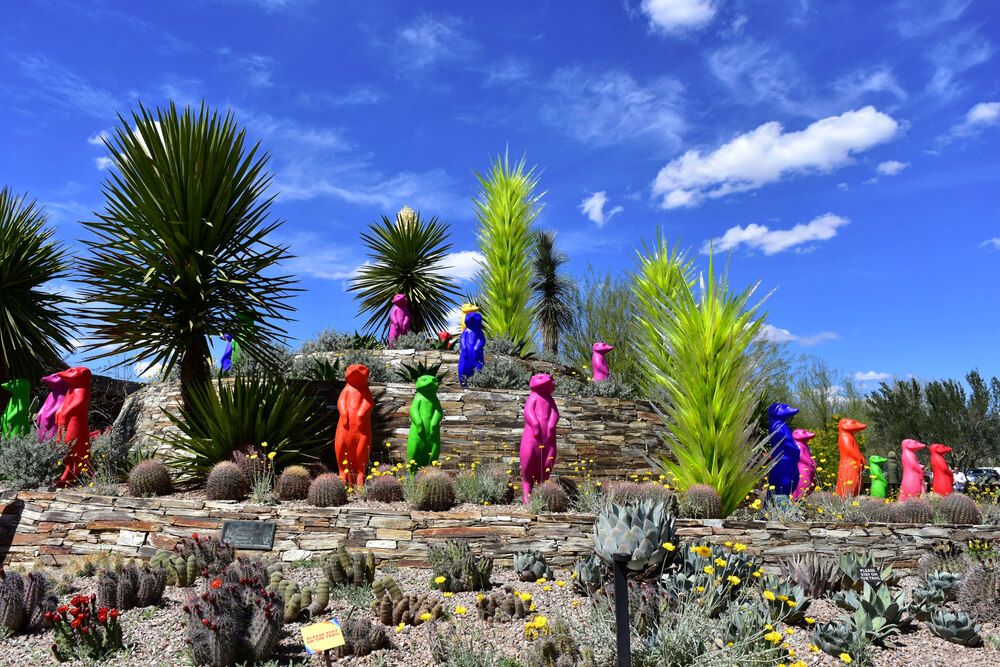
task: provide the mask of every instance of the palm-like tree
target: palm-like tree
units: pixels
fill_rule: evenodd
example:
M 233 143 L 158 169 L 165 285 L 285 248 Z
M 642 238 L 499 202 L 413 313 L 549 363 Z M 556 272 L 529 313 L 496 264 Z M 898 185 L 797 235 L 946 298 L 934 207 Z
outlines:
M 531 258 L 536 238 L 533 223 L 541 209 L 540 200 L 542 195 L 533 193 L 538 181 L 533 168 L 527 171 L 524 158 L 514 166 L 506 155 L 497 157 L 486 176 L 476 173 L 481 189 L 478 197 L 474 201 L 479 222 L 478 249 L 485 259 L 483 268 L 475 279 L 482 297 L 484 311 L 488 312 L 488 319 L 484 317 L 484 328 L 489 337 L 508 337 L 516 342 L 530 342 L 532 333 L 531 282 Z
M 437 332 L 447 327 L 447 312 L 460 294 L 455 282 L 446 275 L 445 259 L 452 246 L 447 241 L 450 235 L 447 224 L 434 217 L 426 221 L 421 219 L 419 214 L 404 208 L 393 222 L 383 215 L 382 220 L 370 223 L 368 232 L 361 235 L 372 263 L 363 264 L 347 291 L 356 293 L 354 299 L 361 304 L 359 315 L 371 313 L 363 328 L 367 331 L 378 330 L 384 337 L 389 327 L 388 317 L 392 306 L 392 298 L 397 294 L 405 294 L 408 298 L 413 332 L 432 331 Z
M 266 239 L 282 222 L 268 219 L 273 198 L 265 194 L 272 177 L 264 171 L 268 157 L 257 145 L 247 148 L 245 132 L 229 112 L 224 117 L 204 107 L 179 112 L 172 102 L 168 110 L 149 111 L 141 106 L 129 121 L 121 117 L 113 138 L 106 143 L 113 170 L 104 187 L 107 202 L 97 221 L 83 223 L 97 238 L 86 243 L 93 252 L 81 266 L 88 287 L 83 294 L 90 303 L 83 313 L 94 340 L 87 348 L 95 359 L 117 354 L 127 355 L 122 363 L 162 364 L 165 376 L 179 364 L 183 399 L 187 406 L 194 389 L 208 382 L 209 338 L 224 332 L 240 337 L 240 351 L 268 366 L 277 364 L 271 351 L 283 340 L 285 331 L 268 319 L 287 321 L 288 301 L 295 280 L 290 276 L 267 276 L 264 272 L 290 257 L 285 247 L 272 244 Z M 111 342 L 111 350 L 99 349 Z
M 0 189 L 0 383 L 16 378 L 25 378 L 34 383 L 42 374 L 43 363 L 47 365 L 58 364 L 62 351 L 71 351 L 73 329 L 65 306 L 72 301 L 68 296 L 46 289 L 46 284 L 65 277 L 68 267 L 65 249 L 59 242 L 52 240 L 54 229 L 46 228 L 47 216 L 35 201 L 26 201 L 26 195 L 17 196 L 7 187 Z M 1 392 L 0 402 L 6 404 L 6 392 Z
M 543 350 L 553 354 L 557 354 L 560 333 L 571 325 L 573 316 L 570 301 L 572 297 L 573 281 L 567 276 L 559 272 L 560 267 L 568 262 L 568 256 L 555 247 L 555 232 L 539 230 L 536 235 L 535 248 L 532 259 L 532 272 L 531 289 L 535 295 L 534 308 L 534 317 L 541 331 L 542 344 Z

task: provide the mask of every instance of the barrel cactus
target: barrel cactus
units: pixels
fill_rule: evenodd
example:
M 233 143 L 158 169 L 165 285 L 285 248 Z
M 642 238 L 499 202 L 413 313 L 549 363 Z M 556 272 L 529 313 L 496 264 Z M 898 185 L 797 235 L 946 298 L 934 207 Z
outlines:
M 417 510 L 428 511 L 445 511 L 451 509 L 455 504 L 455 493 L 454 482 L 449 474 L 436 468 L 429 467 L 421 470 L 417 475 L 413 483 L 417 484 L 419 489 L 417 505 Z
M 685 494 L 685 503 L 686 511 L 692 518 L 717 519 L 722 519 L 722 501 L 719 493 L 712 485 L 702 484 L 694 484 L 688 488 Z
M 551 513 L 557 513 L 566 512 L 569 508 L 569 499 L 567 493 L 558 482 L 550 480 L 537 487 L 533 490 L 533 495 L 538 498 L 544 510 Z
M 892 504 L 887 502 L 885 498 L 871 497 L 867 496 L 859 499 L 861 511 L 860 512 L 867 521 L 877 523 L 891 523 L 893 519 Z
M 962 493 L 951 493 L 940 502 L 939 508 L 941 515 L 947 523 L 956 524 L 981 524 L 983 520 L 982 512 L 974 500 Z
M 250 482 L 242 470 L 234 463 L 230 461 L 222 461 L 215 465 L 209 475 L 206 485 L 206 497 L 210 500 L 243 500 L 249 492 Z
M 159 459 L 154 458 L 141 461 L 131 470 L 128 480 L 129 491 L 130 495 L 138 497 L 167 495 L 172 492 L 172 484 L 169 472 L 165 464 Z
M 672 563 L 677 551 L 671 547 L 676 544 L 675 519 L 667 510 L 665 503 L 646 500 L 630 502 L 624 505 L 613 504 L 600 514 L 594 528 L 594 546 L 596 554 L 607 564 L 613 565 L 615 553 L 629 555 L 628 569 L 637 572 L 653 567 L 665 567 Z
M 540 551 L 532 550 L 534 551 L 518 552 L 513 559 L 513 569 L 522 581 L 535 582 L 542 578 L 552 580 L 555 576 L 553 571 L 546 561 L 544 554 Z
M 276 493 L 281 500 L 301 500 L 305 499 L 309 493 L 311 478 L 308 470 L 302 466 L 294 465 L 285 468 L 279 478 L 276 485 Z
M 362 618 L 348 618 L 342 622 L 341 626 L 345 643 L 334 651 L 337 657 L 356 656 L 366 656 L 389 645 L 389 640 L 384 627 L 378 623 L 373 624 L 370 620 Z
M 933 507 L 927 500 L 920 498 L 910 498 L 900 503 L 897 509 L 898 516 L 902 523 L 921 524 L 928 524 L 933 523 L 934 513 Z
M 391 475 L 381 475 L 373 478 L 367 485 L 366 490 L 367 498 L 374 501 L 391 503 L 402 501 L 404 498 L 402 486 L 398 479 Z
M 344 482 L 338 475 L 331 473 L 325 473 L 313 480 L 308 490 L 308 504 L 319 507 L 332 507 L 347 504 L 347 491 Z

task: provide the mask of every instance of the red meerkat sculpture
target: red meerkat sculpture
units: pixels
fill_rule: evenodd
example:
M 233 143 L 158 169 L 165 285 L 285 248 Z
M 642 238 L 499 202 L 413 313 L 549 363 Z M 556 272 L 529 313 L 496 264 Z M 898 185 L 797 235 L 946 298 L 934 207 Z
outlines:
M 369 370 L 365 365 L 356 364 L 348 367 L 345 374 L 346 384 L 337 401 L 339 417 L 335 438 L 335 450 L 340 476 L 348 487 L 364 485 L 366 471 L 372 446 L 371 416 L 374 406 L 373 397 L 368 384 Z
M 838 442 L 840 460 L 836 488 L 837 494 L 842 497 L 855 496 L 859 495 L 861 491 L 861 473 L 865 464 L 865 460 L 856 441 L 855 434 L 866 428 L 866 424 L 861 423 L 851 419 L 840 419 L 838 426 L 839 433 Z
M 78 476 L 90 467 L 90 434 L 88 420 L 88 414 L 90 398 L 91 374 L 90 369 L 83 367 L 75 367 L 55 374 L 67 383 L 69 387 L 61 405 L 56 413 L 55 424 L 63 442 L 73 443 L 65 461 L 66 467 L 58 483 L 59 486 L 67 486 L 75 482 Z
M 952 448 L 938 443 L 930 444 L 930 462 L 933 475 L 932 486 L 932 491 L 942 496 L 947 496 L 953 492 L 953 483 L 954 475 L 943 455 L 952 451 Z

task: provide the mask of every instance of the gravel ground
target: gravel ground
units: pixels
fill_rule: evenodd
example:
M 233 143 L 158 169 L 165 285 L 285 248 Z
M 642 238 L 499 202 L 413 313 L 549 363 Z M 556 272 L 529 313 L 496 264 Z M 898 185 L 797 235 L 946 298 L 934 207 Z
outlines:
M 186 665 L 191 663 L 186 654 L 181 605 L 191 589 L 168 588 L 161 605 L 154 608 L 132 610 L 121 615 L 127 650 L 101 663 L 110 667 Z M 988 639 L 982 648 L 971 649 L 957 646 L 935 637 L 921 623 L 915 630 L 901 636 L 896 649 L 875 651 L 878 667 L 967 665 L 1000 665 L 1000 652 Z M 525 638 L 523 622 L 485 624 L 475 614 L 476 593 L 455 593 L 444 601 L 457 634 L 496 655 L 505 655 L 523 662 L 533 651 L 533 642 Z M 562 617 L 574 626 L 587 616 L 587 599 L 573 591 L 567 571 L 557 570 L 557 581 L 565 581 L 567 586 L 520 582 L 511 571 L 497 568 L 492 580 L 496 585 L 513 584 L 517 590 L 530 593 L 540 615 L 545 615 L 552 621 Z M 429 624 L 415 628 L 388 629 L 394 647 L 365 658 L 344 658 L 336 664 L 411 667 L 432 665 Z M 50 652 L 51 631 L 33 635 L 10 637 L 0 643 L 0 665 L 27 666 L 55 664 Z M 308 657 L 300 641 L 300 623 L 286 625 L 274 665 L 322 664 L 322 659 Z M 809 649 L 809 630 L 797 628 L 787 642 L 808 665 L 841 665 L 840 661 Z M 388 571 L 406 591 L 423 592 L 428 590 L 429 570 L 390 567 Z M 361 611 L 347 599 L 334 599 L 324 617 L 344 618 L 351 613 L 371 614 L 367 605 Z M 809 615 L 821 621 L 837 617 L 842 612 L 830 602 L 817 599 L 809 609 Z M 317 568 L 287 568 L 285 576 L 304 584 L 313 583 L 321 573 Z M 91 592 L 96 585 L 93 578 L 77 578 L 77 592 Z M 983 636 L 997 633 L 997 627 L 990 625 L 983 627 Z M 460 616 L 453 611 L 462 605 L 469 610 Z

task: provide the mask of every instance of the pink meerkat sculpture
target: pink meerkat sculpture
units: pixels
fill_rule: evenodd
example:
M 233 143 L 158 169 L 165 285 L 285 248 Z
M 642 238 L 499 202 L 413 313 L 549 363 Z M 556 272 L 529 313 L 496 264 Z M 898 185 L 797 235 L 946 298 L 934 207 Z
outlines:
M 954 475 L 948 464 L 944 458 L 944 454 L 952 451 L 952 448 L 938 443 L 930 444 L 929 450 L 930 452 L 930 462 L 933 476 L 932 481 L 932 491 L 942 496 L 947 496 L 953 492 L 953 483 Z
M 404 294 L 398 294 L 393 297 L 393 305 L 389 314 L 390 326 L 388 340 L 390 349 L 392 348 L 396 339 L 401 336 L 410 332 L 412 324 L 412 318 L 409 310 L 408 297 Z
M 56 422 L 56 416 L 64 401 L 70 387 L 67 381 L 57 374 L 52 374 L 42 378 L 43 382 L 50 387 L 50 393 L 46 398 L 39 411 L 36 421 L 39 439 L 48 439 L 58 434 L 58 428 Z
M 556 460 L 556 425 L 559 419 L 559 412 L 553 398 L 554 382 L 549 374 L 536 374 L 531 377 L 529 384 L 531 390 L 524 408 L 525 426 L 521 442 L 520 455 L 523 501 L 527 505 L 533 486 L 543 483 L 549 479 Z
M 612 345 L 602 342 L 595 342 L 592 347 L 593 352 L 592 356 L 593 376 L 594 381 L 606 380 L 609 376 L 609 367 L 605 355 L 614 349 Z
M 903 473 L 898 501 L 903 501 L 911 497 L 917 497 L 924 493 L 926 488 L 924 482 L 924 468 L 919 462 L 916 455 L 916 451 L 927 446 L 913 439 L 904 439 L 901 444 L 902 448 L 901 462 L 903 469 Z
M 799 478 L 799 483 L 792 496 L 796 501 L 814 489 L 815 485 L 817 464 L 811 455 L 808 445 L 808 441 L 815 437 L 815 433 L 804 429 L 795 429 L 792 433 L 793 439 L 800 449 L 800 455 L 798 464 Z

